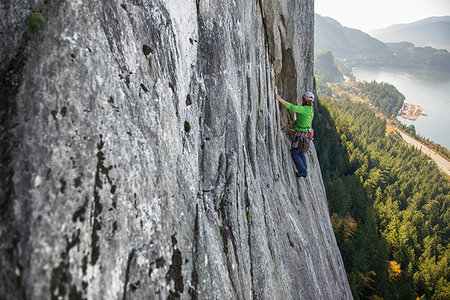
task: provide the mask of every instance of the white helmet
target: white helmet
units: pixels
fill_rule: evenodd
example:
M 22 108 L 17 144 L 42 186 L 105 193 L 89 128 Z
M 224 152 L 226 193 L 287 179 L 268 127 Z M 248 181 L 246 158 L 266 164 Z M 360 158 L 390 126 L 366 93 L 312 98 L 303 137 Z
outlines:
M 314 102 L 314 94 L 310 92 L 305 92 L 302 97 L 304 101 L 309 101 Z

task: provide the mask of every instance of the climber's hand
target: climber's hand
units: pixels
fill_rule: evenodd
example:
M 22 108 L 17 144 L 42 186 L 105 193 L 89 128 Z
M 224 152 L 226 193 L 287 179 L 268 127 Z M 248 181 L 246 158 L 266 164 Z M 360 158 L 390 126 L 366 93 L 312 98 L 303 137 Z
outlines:
M 284 106 L 286 103 L 287 102 L 283 99 L 277 94 L 275 96 L 276 100 L 277 100 Z

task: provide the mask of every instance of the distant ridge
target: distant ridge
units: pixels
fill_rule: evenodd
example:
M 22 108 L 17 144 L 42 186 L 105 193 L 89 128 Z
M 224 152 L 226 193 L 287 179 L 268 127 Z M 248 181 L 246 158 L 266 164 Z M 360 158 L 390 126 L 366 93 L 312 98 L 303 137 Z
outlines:
M 331 18 L 315 14 L 315 52 L 328 51 L 332 51 L 333 55 L 340 58 L 353 58 L 362 55 L 377 55 L 388 52 L 388 47 L 382 42 L 359 30 L 342 26 L 339 22 Z
M 345 68 L 349 67 L 366 65 L 371 66 L 382 66 L 433 69 L 450 73 L 450 53 L 445 49 L 437 49 L 429 46 L 423 47 L 418 47 L 411 41 L 405 41 L 385 43 L 359 30 L 345 27 L 335 20 L 331 18 L 321 16 L 315 13 L 315 24 L 314 43 L 315 53 L 330 51 L 335 59 L 337 64 L 345 65 Z M 443 19 L 438 17 L 425 19 L 415 23 L 418 28 L 424 28 L 427 26 L 436 26 L 438 20 L 449 20 L 449 17 Z M 450 31 L 447 35 L 450 43 Z M 395 28 L 403 27 L 401 24 Z
M 387 43 L 408 41 L 419 47 L 431 46 L 433 48 L 450 50 L 450 16 L 444 16 L 440 17 L 431 17 L 411 23 L 403 24 L 396 24 L 382 29 L 378 29 L 370 32 L 370 35 Z

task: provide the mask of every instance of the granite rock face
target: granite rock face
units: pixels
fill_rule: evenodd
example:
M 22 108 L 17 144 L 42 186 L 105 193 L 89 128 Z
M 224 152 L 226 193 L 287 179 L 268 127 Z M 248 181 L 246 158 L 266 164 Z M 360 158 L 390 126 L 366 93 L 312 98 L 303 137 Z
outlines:
M 293 117 L 273 99 L 273 89 L 276 84 L 281 95 L 292 102 L 305 91 L 312 89 L 313 57 L 313 0 L 206 1 L 144 0 L 114 1 L 71 1 L 11 0 L 0 6 L 1 29 L 0 74 L 1 107 L 0 112 L 1 165 L 0 214 L 0 299 L 175 299 L 350 299 L 351 294 L 331 225 L 318 161 L 313 145 L 308 153 L 309 177 L 297 179 L 289 152 L 289 140 L 281 128 Z M 27 20 L 31 12 L 40 12 L 46 23 L 30 29 Z

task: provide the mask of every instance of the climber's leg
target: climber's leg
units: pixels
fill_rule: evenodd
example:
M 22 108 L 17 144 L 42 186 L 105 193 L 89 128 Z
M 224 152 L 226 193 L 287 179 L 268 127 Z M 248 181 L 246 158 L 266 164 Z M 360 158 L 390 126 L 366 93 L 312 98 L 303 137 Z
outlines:
M 301 174 L 298 176 L 302 176 L 302 174 L 306 173 L 306 158 L 304 153 L 299 151 L 297 148 L 292 148 L 291 151 L 291 155 L 297 169 L 298 174 Z

